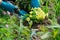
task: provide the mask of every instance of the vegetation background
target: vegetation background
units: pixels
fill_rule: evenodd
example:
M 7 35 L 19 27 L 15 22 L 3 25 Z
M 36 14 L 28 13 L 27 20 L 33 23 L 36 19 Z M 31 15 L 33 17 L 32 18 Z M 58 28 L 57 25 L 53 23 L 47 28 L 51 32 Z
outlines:
M 20 18 L 17 18 L 17 16 L 13 13 L 14 15 L 11 16 L 11 15 L 9 15 L 9 13 L 6 12 L 6 11 L 1 9 L 1 7 L 0 7 L 0 40 L 60 40 L 60 0 L 40 0 L 40 3 L 41 3 L 41 8 L 38 8 L 38 9 L 32 9 L 33 11 L 32 11 L 33 13 L 32 13 L 32 17 L 30 15 L 31 15 L 31 14 L 28 13 L 28 14 L 25 15 L 25 16 L 20 16 Z M 15 0 L 15 2 L 12 2 L 14 5 L 17 5 L 19 7 L 19 9 L 23 9 L 28 12 L 30 11 L 31 12 L 31 8 L 29 3 L 30 3 L 30 0 Z M 40 16 L 38 16 L 39 19 L 37 19 L 35 18 L 36 17 L 36 13 L 35 12 L 39 12 L 40 13 L 39 11 L 41 11 L 42 10 L 42 13 L 40 15 L 42 15 L 41 17 Z M 47 15 L 47 18 L 43 19 L 43 17 L 46 17 L 44 15 Z M 30 16 L 31 18 L 28 18 Z M 25 19 L 24 17 L 26 17 Z M 28 20 L 26 20 L 27 18 Z M 23 6 L 20 6 L 23 5 Z M 35 10 L 38 10 L 38 11 Z M 27 6 L 28 6 L 28 7 Z M 39 10 L 38 9 L 39 9 Z M 37 14 L 38 15 L 38 14 Z M 35 15 L 35 16 L 34 15 Z M 34 19 L 33 18 L 34 18 Z

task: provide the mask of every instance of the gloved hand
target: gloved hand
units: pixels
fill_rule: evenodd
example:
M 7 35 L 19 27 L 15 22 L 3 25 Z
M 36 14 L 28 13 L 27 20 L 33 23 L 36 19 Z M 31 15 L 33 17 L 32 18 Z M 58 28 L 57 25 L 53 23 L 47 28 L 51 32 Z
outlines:
M 31 7 L 35 8 L 36 6 L 36 8 L 40 7 L 40 0 L 31 0 Z
M 18 15 L 23 15 L 27 13 L 28 12 L 26 12 L 23 10 L 18 10 L 18 8 L 16 6 L 9 2 L 2 1 L 0 5 L 1 7 L 10 12 L 14 12 L 15 10 L 13 9 L 17 9 L 18 11 Z
M 3 0 L 0 4 L 1 7 L 10 12 L 14 12 L 15 7 L 16 8 L 12 3 L 8 2 L 4 2 Z

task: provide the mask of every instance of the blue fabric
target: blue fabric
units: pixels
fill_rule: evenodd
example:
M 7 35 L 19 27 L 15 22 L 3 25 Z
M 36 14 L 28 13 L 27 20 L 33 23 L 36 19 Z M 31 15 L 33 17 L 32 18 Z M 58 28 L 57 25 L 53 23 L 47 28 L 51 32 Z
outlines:
M 15 6 L 9 2 L 6 2 L 2 1 L 2 3 L 0 5 L 1 7 L 10 12 L 14 12 Z
M 27 12 L 23 10 L 20 10 L 18 15 L 21 16 L 19 15 L 25 16 L 23 15 L 27 14 Z
M 31 0 L 31 7 L 35 8 L 36 6 L 36 8 L 40 7 L 40 1 L 38 0 Z

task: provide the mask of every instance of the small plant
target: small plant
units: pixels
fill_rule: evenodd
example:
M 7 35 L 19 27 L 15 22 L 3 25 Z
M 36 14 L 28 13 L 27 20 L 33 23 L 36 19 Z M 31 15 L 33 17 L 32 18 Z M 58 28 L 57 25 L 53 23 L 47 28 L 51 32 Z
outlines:
M 26 21 L 28 21 L 39 22 L 43 21 L 47 16 L 48 18 L 48 13 L 44 13 L 42 9 L 40 8 L 32 8 L 30 14 L 28 14 L 27 18 L 26 16 Z

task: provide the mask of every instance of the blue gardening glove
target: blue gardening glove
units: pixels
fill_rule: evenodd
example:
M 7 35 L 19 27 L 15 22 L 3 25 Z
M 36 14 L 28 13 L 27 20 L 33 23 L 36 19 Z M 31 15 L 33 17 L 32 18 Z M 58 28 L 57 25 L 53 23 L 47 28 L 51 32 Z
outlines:
M 16 8 L 12 3 L 8 2 L 1 1 L 3 2 L 0 4 L 1 7 L 10 12 L 14 12 L 15 7 Z
M 20 17 L 20 15 L 25 16 L 23 15 L 27 14 L 27 12 L 23 10 L 20 10 L 18 14 Z
M 10 12 L 14 12 L 16 10 L 13 10 L 18 8 L 16 7 L 12 4 L 13 3 L 7 2 L 1 1 L 3 2 L 0 4 L 1 7 Z M 19 10 L 18 13 L 19 17 L 21 15 L 26 15 L 24 14 L 28 13 L 23 10 Z
M 35 8 L 36 6 L 36 8 L 40 7 L 40 0 L 31 0 L 31 7 Z

